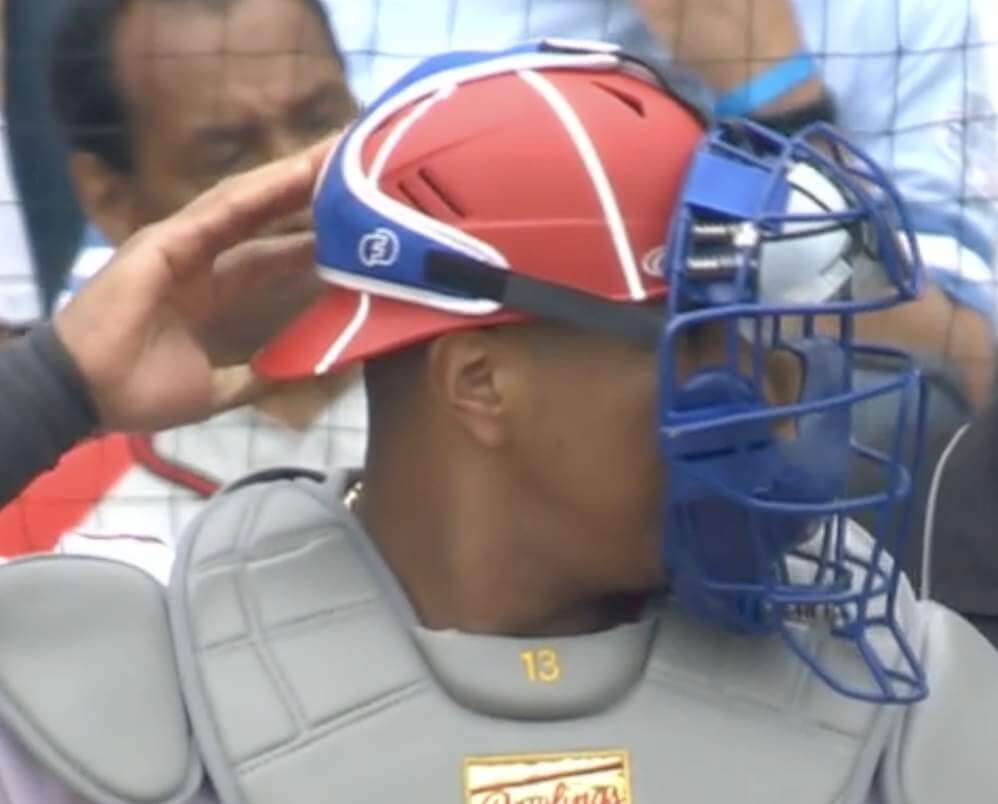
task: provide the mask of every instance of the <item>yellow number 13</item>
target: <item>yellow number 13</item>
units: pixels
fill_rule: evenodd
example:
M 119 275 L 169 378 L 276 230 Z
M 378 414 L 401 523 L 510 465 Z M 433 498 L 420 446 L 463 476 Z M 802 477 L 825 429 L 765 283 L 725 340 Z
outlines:
M 561 669 L 557 653 L 553 649 L 523 650 L 520 655 L 529 682 L 553 683 L 561 678 Z

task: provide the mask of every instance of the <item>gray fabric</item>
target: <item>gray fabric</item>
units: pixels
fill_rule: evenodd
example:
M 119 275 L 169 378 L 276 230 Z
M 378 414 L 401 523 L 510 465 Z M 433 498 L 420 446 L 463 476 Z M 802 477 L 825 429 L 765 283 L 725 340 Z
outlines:
M 464 802 L 460 770 L 465 758 L 627 747 L 631 759 L 634 801 L 659 801 L 664 789 L 682 801 L 797 802 L 864 802 L 892 726 L 903 710 L 845 699 L 827 688 L 778 641 L 734 636 L 693 622 L 670 606 L 657 611 L 645 639 L 624 638 L 612 647 L 638 657 L 642 671 L 625 692 L 610 682 L 573 717 L 560 716 L 522 694 L 516 716 L 535 715 L 529 726 L 500 712 L 479 694 L 481 679 L 502 685 L 502 666 L 512 677 L 521 671 L 521 650 L 553 648 L 553 640 L 469 638 L 454 631 L 416 639 L 377 581 L 386 574 L 351 516 L 337 504 L 335 487 L 296 481 L 242 489 L 213 501 L 188 533 L 171 581 L 170 604 L 183 686 L 207 768 L 223 802 L 428 802 Z M 578 653 L 563 656 L 565 678 L 576 672 L 614 679 L 615 667 L 585 661 L 605 648 L 605 634 L 577 637 Z M 853 654 L 814 632 L 824 659 L 840 672 L 855 676 L 861 672 Z M 905 587 L 904 616 L 914 621 L 914 601 Z M 518 682 L 507 682 L 504 697 L 515 698 Z M 423 658 L 429 641 L 435 676 Z
M 336 715 L 362 717 L 369 710 L 412 695 L 420 683 L 418 658 L 404 639 L 369 645 L 365 632 L 390 630 L 395 623 L 377 603 L 377 593 L 367 572 L 339 536 L 323 497 L 336 498 L 335 489 L 301 480 L 240 489 L 215 499 L 192 525 L 178 552 L 170 587 L 171 614 L 182 682 L 204 761 L 223 802 L 328 800 L 318 791 L 335 789 L 329 774 L 341 775 L 351 765 L 327 760 L 336 753 L 315 755 L 314 746 L 337 725 Z M 267 787 L 271 768 L 296 765 L 296 757 L 305 761 L 310 771 L 275 778 L 276 787 Z M 366 649 L 378 652 L 367 657 L 370 671 L 355 677 L 349 672 Z M 349 625 L 334 642 L 321 627 L 341 620 Z M 294 694 L 292 676 L 314 687 L 305 701 Z M 246 794 L 244 774 L 264 778 L 254 795 Z
M 902 566 L 916 589 L 921 585 L 921 562 L 926 500 L 933 471 L 947 443 L 973 413 L 959 381 L 944 367 L 923 364 L 928 394 L 928 402 L 922 460 L 915 478 L 907 538 L 901 557 Z M 871 400 L 856 407 L 853 414 L 853 437 L 856 442 L 885 452 L 890 450 L 898 413 L 896 395 L 889 395 Z M 883 472 L 865 462 L 857 465 L 852 480 L 855 494 L 882 492 L 884 481 Z M 853 381 L 858 389 L 867 389 L 896 377 L 889 372 L 877 369 L 871 365 L 856 371 Z M 863 509 L 855 517 L 864 528 L 871 530 L 878 525 L 873 511 Z M 910 454 L 914 447 L 913 430 L 905 433 L 906 454 Z M 955 600 L 943 599 L 948 604 L 963 612 Z
M 199 787 L 203 773 L 191 739 L 176 674 L 163 590 L 153 578 L 129 565 L 89 557 L 47 556 L 14 562 L 0 568 L 0 717 L 26 748 L 58 778 L 92 802 L 110 803 L 172 804 L 187 801 Z
M 532 681 L 523 668 L 523 653 L 535 648 L 537 640 L 464 634 L 454 631 L 432 631 L 419 627 L 413 633 L 422 655 L 436 679 L 457 703 L 480 713 L 496 717 L 530 720 L 549 720 L 585 716 L 603 710 L 626 695 L 638 682 L 644 671 L 655 623 L 647 619 L 638 623 L 621 626 L 582 640 L 576 637 L 548 638 L 541 649 L 553 651 L 558 657 L 558 677 L 556 682 Z M 535 674 L 545 670 L 541 667 L 533 667 Z
M 931 574 L 933 598 L 971 617 L 994 644 L 998 646 L 998 402 L 978 416 L 955 445 L 942 470 L 936 501 L 935 514 L 930 525 L 932 536 Z
M 916 604 L 907 582 L 898 590 L 901 619 L 928 666 L 932 697 L 914 708 L 878 707 L 839 696 L 824 685 L 777 641 L 732 635 L 698 623 L 663 601 L 655 602 L 641 621 L 598 634 L 552 640 L 492 638 L 419 629 L 399 586 L 353 518 L 336 503 L 337 485 L 298 480 L 241 489 L 212 501 L 185 541 L 168 596 L 183 688 L 178 691 L 162 592 L 152 579 L 132 568 L 93 558 L 51 557 L 0 567 L 0 719 L 34 757 L 92 803 L 177 804 L 191 799 L 202 775 L 184 721 L 184 694 L 202 753 L 222 803 L 341 802 L 463 803 L 469 765 L 606 751 L 628 760 L 633 802 L 657 802 L 667 796 L 686 802 L 885 804 L 975 804 L 990 799 L 998 781 L 991 750 L 998 741 L 998 657 L 967 622 L 933 604 Z M 556 705 L 523 686 L 521 651 L 556 650 L 563 678 L 546 687 Z M 852 653 L 811 625 L 798 630 L 834 671 L 856 679 L 864 672 Z M 869 538 L 855 527 L 849 534 L 851 551 L 869 549 Z M 573 684 L 574 674 L 590 676 L 583 685 Z M 31 796 L 14 804 L 41 804 Z
M 998 767 L 995 762 L 995 750 L 998 745 L 998 655 L 987 641 L 966 621 L 938 604 L 923 604 L 926 611 L 926 637 L 922 653 L 927 668 L 932 694 L 925 702 L 908 710 L 903 728 L 896 730 L 881 779 L 889 800 L 915 804 L 978 804 L 994 800 L 998 786 Z
M 8 502 L 39 473 L 55 464 L 63 452 L 96 428 L 97 417 L 86 386 L 75 365 L 50 324 L 38 326 L 27 335 L 0 346 L 0 386 L 3 390 L 3 407 L 0 424 L 0 508 Z

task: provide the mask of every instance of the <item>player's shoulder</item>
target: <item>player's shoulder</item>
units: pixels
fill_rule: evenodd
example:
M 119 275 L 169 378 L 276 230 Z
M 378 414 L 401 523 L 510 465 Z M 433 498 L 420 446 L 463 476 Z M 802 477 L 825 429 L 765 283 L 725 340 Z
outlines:
M 340 500 L 347 481 L 344 473 L 325 474 L 308 468 L 270 468 L 247 475 L 227 485 L 209 500 L 184 534 L 183 543 L 199 542 L 201 551 L 215 552 L 224 545 L 231 545 L 235 534 L 241 534 L 242 541 L 272 533 L 287 535 L 299 530 L 312 528 L 319 522 L 338 517 L 344 512 Z
M 165 586 L 168 582 L 174 555 L 174 548 L 162 538 L 155 535 L 148 535 L 133 533 L 97 532 L 85 530 L 74 530 L 63 535 L 53 549 L 53 553 L 72 555 L 84 555 L 109 559 L 122 562 L 139 567 L 154 577 Z
M 169 802 L 186 801 L 200 785 L 202 769 L 191 735 L 176 666 L 165 591 L 156 579 L 132 565 L 91 556 L 43 555 L 0 565 L 0 708 L 1 725 L 43 768 L 88 800 L 143 800 Z
M 329 478 L 326 473 L 305 467 L 270 467 L 246 475 L 229 484 L 222 490 L 222 494 L 231 495 L 244 489 L 282 482 L 306 481 L 316 485 L 324 485 Z M 333 482 L 339 484 L 340 480 L 338 476 L 333 478 Z
M 193 524 L 169 588 L 136 566 L 91 555 L 40 555 L 0 566 L 0 723 L 0 731 L 9 733 L 43 769 L 89 801 L 156 801 L 166 804 L 188 802 L 199 786 L 204 773 L 190 725 L 192 712 L 181 671 L 198 649 L 211 641 L 219 623 L 231 625 L 244 593 L 254 596 L 268 613 L 288 609 L 288 590 L 296 590 L 309 601 L 325 589 L 357 588 L 358 565 L 344 560 L 351 552 L 334 549 L 344 542 L 337 520 L 351 520 L 337 500 L 342 481 L 273 473 L 242 482 L 209 502 Z M 246 584 L 229 583 L 236 576 L 246 579 Z
M 310 470 L 286 469 L 270 469 L 244 478 L 228 486 L 208 501 L 183 534 L 178 547 L 176 562 L 180 569 L 171 580 L 177 595 L 181 595 L 180 586 L 184 586 L 188 593 L 202 575 L 216 576 L 215 568 L 224 565 L 231 567 L 248 565 L 260 560 L 270 560 L 275 567 L 280 564 L 278 557 L 328 549 L 343 542 L 347 532 L 359 527 L 341 502 L 348 480 L 347 473 L 339 472 L 327 476 Z
M 907 804 L 932 804 L 943 800 L 953 804 L 971 804 L 992 799 L 998 784 L 998 765 L 994 760 L 994 748 L 998 743 L 998 651 L 966 620 L 940 604 L 924 600 L 918 604 L 922 631 L 920 654 L 926 670 L 929 694 L 925 700 L 908 708 L 894 732 L 889 750 L 881 769 L 881 779 L 885 802 Z

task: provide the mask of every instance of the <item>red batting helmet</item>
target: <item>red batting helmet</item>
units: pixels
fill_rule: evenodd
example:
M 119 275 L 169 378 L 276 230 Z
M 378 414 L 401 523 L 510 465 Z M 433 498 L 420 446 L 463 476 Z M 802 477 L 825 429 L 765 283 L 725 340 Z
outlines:
M 323 373 L 451 331 L 523 320 L 524 315 L 490 301 L 441 292 L 423 274 L 426 251 L 441 248 L 504 269 L 610 300 L 640 302 L 665 296 L 661 258 L 674 207 L 704 128 L 696 114 L 661 85 L 650 72 L 608 47 L 544 42 L 501 53 L 450 54 L 423 64 L 387 91 L 340 140 L 317 186 L 315 208 L 320 274 L 332 285 L 324 297 L 287 327 L 253 360 L 257 372 L 275 378 L 296 378 Z

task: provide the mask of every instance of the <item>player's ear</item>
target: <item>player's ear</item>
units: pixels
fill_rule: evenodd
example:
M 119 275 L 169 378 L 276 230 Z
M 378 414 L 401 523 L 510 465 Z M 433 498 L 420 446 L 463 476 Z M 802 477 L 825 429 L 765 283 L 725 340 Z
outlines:
M 511 398 L 513 390 L 511 356 L 502 342 L 486 330 L 448 334 L 431 343 L 427 357 L 430 382 L 433 394 L 468 436 L 485 448 L 495 448 L 504 445 L 509 437 Z
M 77 152 L 70 157 L 70 170 L 76 191 L 86 216 L 116 246 L 131 236 L 134 220 L 134 200 L 131 181 L 129 177 L 113 169 L 93 153 Z

